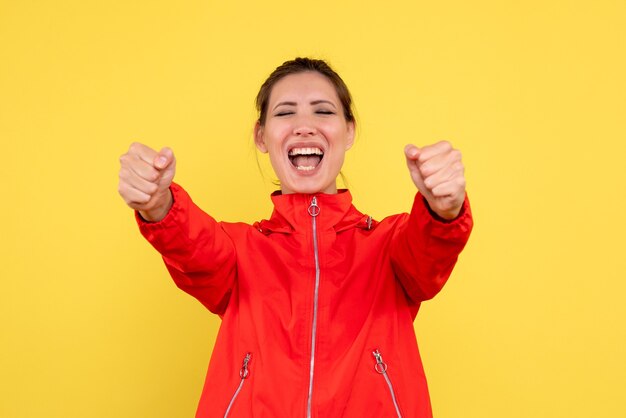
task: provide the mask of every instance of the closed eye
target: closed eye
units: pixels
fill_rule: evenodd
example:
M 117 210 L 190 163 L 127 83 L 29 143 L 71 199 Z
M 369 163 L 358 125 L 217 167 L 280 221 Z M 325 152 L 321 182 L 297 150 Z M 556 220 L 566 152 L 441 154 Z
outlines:
M 327 115 L 331 115 L 335 114 L 335 112 L 330 110 L 317 110 L 316 113 L 319 114 Z
M 275 116 L 279 117 L 294 114 L 294 112 L 292 111 L 288 111 L 284 110 L 286 111 L 281 111 L 276 113 Z

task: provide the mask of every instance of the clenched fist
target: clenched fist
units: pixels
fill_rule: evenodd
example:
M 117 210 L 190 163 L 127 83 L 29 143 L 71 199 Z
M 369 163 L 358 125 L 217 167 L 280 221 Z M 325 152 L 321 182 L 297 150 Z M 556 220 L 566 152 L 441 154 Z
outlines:
M 146 221 L 155 222 L 159 221 L 165 217 L 172 205 L 173 199 L 169 187 L 174 177 L 175 171 L 175 159 L 172 150 L 168 148 L 163 148 L 159 152 L 139 143 L 133 143 L 125 154 L 120 157 L 119 185 L 118 190 L 120 194 L 129 207 L 138 211 Z
M 432 211 L 442 218 L 448 220 L 456 218 L 460 212 L 465 198 L 465 184 L 464 169 L 460 151 L 454 149 L 448 141 L 443 141 L 435 144 L 419 148 L 413 145 L 407 145 L 404 150 L 409 171 L 413 181 L 421 193 L 426 199 Z

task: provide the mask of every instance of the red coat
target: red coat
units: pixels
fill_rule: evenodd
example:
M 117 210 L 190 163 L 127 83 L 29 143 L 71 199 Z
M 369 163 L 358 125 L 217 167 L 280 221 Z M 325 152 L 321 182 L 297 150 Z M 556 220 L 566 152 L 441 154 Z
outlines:
M 351 193 L 307 195 L 297 194 L 273 195 L 274 211 L 270 219 L 253 224 L 217 222 L 198 208 L 180 186 L 173 184 L 174 205 L 166 217 L 158 223 L 139 222 L 142 233 L 162 255 L 176 284 L 222 318 L 196 417 L 295 418 L 383 417 L 424 418 L 432 416 L 428 393 L 413 326 L 413 322 L 422 301 L 432 298 L 442 288 L 470 234 L 472 221 L 467 199 L 459 217 L 451 222 L 440 222 L 431 215 L 421 195 L 417 194 L 411 213 L 391 216 L 377 223 L 351 205 Z

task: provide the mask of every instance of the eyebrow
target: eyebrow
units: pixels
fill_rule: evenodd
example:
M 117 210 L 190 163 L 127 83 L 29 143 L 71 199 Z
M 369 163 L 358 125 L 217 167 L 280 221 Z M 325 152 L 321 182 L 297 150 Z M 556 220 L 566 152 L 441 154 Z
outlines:
M 280 106 L 286 105 L 291 106 L 296 106 L 297 104 L 296 102 L 284 101 L 285 102 L 280 102 L 274 106 L 273 110 Z
M 315 100 L 310 103 L 311 105 L 324 104 L 328 104 L 334 107 L 335 107 L 335 104 L 330 101 L 326 100 Z
M 312 105 L 324 104 L 328 104 L 336 108 L 335 104 L 330 101 L 321 99 L 322 100 L 315 100 L 309 103 Z M 287 106 L 297 106 L 297 102 L 287 101 L 277 103 L 273 109 L 274 110 L 280 106 L 286 105 Z

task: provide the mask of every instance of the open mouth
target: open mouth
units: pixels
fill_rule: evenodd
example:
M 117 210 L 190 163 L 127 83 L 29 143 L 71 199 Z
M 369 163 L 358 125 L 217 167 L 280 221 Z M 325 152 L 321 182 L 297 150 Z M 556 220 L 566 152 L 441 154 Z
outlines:
M 324 155 L 323 151 L 317 147 L 302 147 L 300 148 L 293 148 L 289 150 L 288 157 L 292 165 L 299 171 L 312 171 L 319 165 Z

